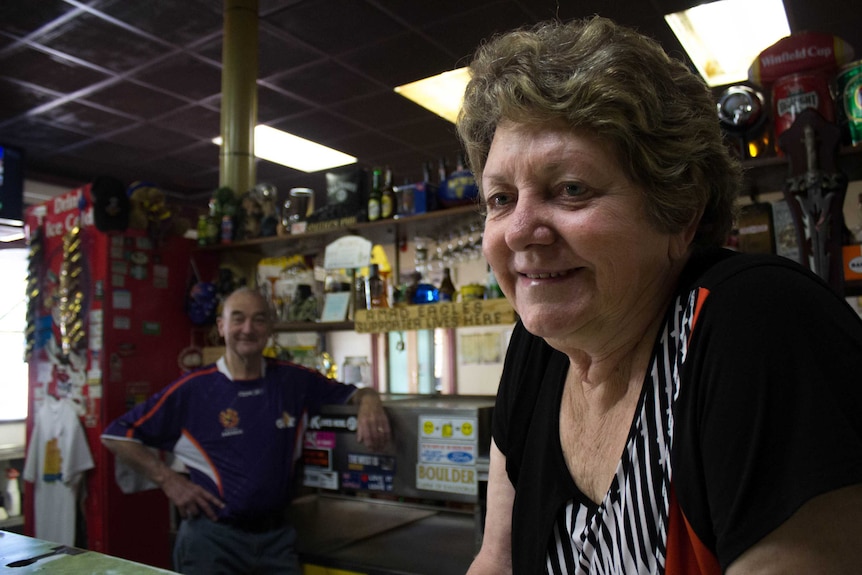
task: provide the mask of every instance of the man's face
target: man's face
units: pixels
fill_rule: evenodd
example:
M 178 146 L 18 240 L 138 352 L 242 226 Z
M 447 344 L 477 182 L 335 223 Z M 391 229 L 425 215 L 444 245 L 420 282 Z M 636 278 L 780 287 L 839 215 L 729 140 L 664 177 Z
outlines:
M 251 359 L 260 357 L 270 336 L 271 328 L 267 305 L 263 298 L 257 292 L 243 291 L 231 295 L 225 302 L 221 316 L 217 320 L 219 334 L 224 338 L 227 352 L 245 359 Z

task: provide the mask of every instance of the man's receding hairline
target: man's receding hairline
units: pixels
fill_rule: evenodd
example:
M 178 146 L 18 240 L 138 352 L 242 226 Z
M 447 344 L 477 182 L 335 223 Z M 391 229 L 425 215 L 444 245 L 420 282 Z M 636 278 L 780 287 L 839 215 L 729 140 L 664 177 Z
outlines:
M 270 315 L 267 300 L 260 291 L 247 287 L 241 287 L 233 292 L 224 300 L 223 315 L 228 317 L 236 313 L 241 313 L 243 312 L 231 310 L 229 314 L 227 313 L 229 305 L 243 295 L 248 295 L 255 299 L 262 305 L 262 309 L 259 311 L 254 313 L 253 315 L 262 315 L 268 320 L 270 319 Z

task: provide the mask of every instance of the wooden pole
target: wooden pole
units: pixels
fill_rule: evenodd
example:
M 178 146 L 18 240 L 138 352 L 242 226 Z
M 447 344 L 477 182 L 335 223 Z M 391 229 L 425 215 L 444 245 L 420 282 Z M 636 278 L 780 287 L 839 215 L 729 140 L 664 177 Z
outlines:
M 220 154 L 220 169 L 219 186 L 231 188 L 237 197 L 254 187 L 256 178 L 254 155 L 254 129 L 257 119 L 258 29 L 258 0 L 224 0 L 224 20 L 222 64 L 221 134 L 223 139 Z

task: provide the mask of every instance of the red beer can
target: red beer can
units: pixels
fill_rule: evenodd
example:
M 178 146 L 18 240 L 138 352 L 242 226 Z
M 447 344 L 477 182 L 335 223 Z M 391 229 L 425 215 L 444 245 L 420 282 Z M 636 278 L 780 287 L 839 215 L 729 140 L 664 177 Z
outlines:
M 809 108 L 814 108 L 827 122 L 835 122 L 834 106 L 829 86 L 829 75 L 819 72 L 794 73 L 775 80 L 772 91 L 772 96 L 775 140 L 777 142 L 780 135 L 791 127 L 797 116 L 803 111 Z

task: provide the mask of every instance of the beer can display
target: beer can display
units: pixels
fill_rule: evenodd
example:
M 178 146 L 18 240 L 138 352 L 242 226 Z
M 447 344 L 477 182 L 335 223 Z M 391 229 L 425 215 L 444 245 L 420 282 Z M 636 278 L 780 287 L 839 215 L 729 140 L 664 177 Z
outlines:
M 862 60 L 858 60 L 843 67 L 837 77 L 837 104 L 839 120 L 842 130 L 842 134 L 846 143 L 852 145 L 862 145 Z
M 813 108 L 828 122 L 835 122 L 834 106 L 829 87 L 829 78 L 826 74 L 818 72 L 806 72 L 787 75 L 776 80 L 772 92 L 774 130 L 776 141 L 783 132 L 790 128 L 798 115 L 806 109 Z

